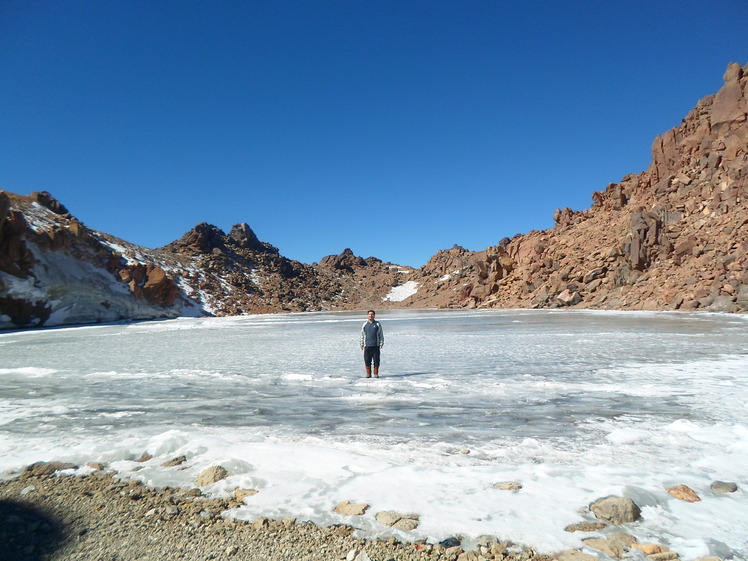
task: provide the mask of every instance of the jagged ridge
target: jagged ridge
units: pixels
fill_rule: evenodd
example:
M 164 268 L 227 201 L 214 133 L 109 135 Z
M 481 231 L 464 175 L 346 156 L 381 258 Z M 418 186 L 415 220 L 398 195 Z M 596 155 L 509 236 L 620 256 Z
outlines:
M 394 307 L 577 307 L 615 309 L 746 311 L 748 307 L 748 213 L 745 206 L 748 187 L 748 69 L 732 63 L 725 74 L 725 85 L 715 94 L 702 99 L 678 126 L 654 140 L 652 162 L 646 172 L 632 174 L 592 195 L 593 205 L 587 210 L 558 209 L 554 228 L 515 236 L 477 253 L 457 246 L 436 253 L 423 268 L 414 271 L 371 257 L 358 257 L 349 249 L 310 265 L 284 258 L 274 246 L 259 240 L 247 224 L 236 224 L 228 235 L 213 225 L 200 223 L 177 241 L 152 251 L 87 228 L 50 194 L 42 191 L 27 197 L 0 191 L 0 328 L 198 315 Z M 406 297 L 392 297 L 391 288 L 406 285 Z

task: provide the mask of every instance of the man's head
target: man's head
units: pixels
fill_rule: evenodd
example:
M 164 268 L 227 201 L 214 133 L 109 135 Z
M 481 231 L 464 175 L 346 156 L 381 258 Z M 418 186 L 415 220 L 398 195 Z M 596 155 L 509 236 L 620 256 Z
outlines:
M 367 314 L 368 316 L 369 321 L 374 321 L 375 315 L 375 311 L 373 310 L 368 310 Z

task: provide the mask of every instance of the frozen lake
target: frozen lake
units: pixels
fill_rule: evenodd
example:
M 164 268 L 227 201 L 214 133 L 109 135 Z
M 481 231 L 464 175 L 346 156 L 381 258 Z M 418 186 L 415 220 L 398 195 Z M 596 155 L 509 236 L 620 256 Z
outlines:
M 613 494 L 632 497 L 643 509 L 643 520 L 625 528 L 641 541 L 667 544 L 685 561 L 708 555 L 748 559 L 748 317 L 714 314 L 550 311 L 383 311 L 378 314 L 386 336 L 380 379 L 364 379 L 358 340 L 365 313 L 324 313 L 196 319 L 0 333 L 0 473 L 40 460 L 101 461 L 122 474 L 155 485 L 193 486 L 198 472 L 219 463 L 233 474 L 205 491 L 223 494 L 241 486 L 260 490 L 229 516 L 245 519 L 292 516 L 321 524 L 348 523 L 360 529 L 360 535 L 439 540 L 458 533 L 472 539 L 486 533 L 549 551 L 581 547 L 582 534 L 565 532 L 563 527 L 585 519 L 580 510 L 598 498 Z M 408 533 L 383 527 L 373 517 L 382 510 L 419 513 L 420 527 Z M 332 510 L 343 499 L 372 505 L 363 517 L 341 517 Z M 687 504 L 668 495 L 664 488 L 684 484 L 695 490 L 703 501 Z M 715 496 L 709 488 L 714 479 L 738 483 L 738 493 Z M 518 480 L 524 486 L 520 492 L 499 491 L 493 483 Z M 187 469 L 159 467 L 162 463 L 184 453 Z M 144 464 L 133 461 L 146 451 L 155 457 Z

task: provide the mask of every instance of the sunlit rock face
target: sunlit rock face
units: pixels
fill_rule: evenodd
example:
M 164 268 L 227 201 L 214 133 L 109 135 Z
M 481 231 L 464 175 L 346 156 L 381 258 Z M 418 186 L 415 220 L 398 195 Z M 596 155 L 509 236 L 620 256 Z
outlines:
M 593 194 L 593 206 L 585 210 L 558 209 L 555 214 L 555 228 L 508 238 L 483 252 L 441 251 L 418 273 L 426 287 L 429 277 L 439 288 L 419 295 L 419 303 L 458 307 L 576 307 L 611 309 L 748 311 L 748 125 L 748 67 L 730 64 L 725 74 L 725 85 L 715 94 L 703 98 L 678 126 L 656 138 L 652 147 L 652 162 L 645 172 L 631 174 Z
M 142 249 L 89 229 L 71 215 L 64 206 L 48 193 L 35 193 L 27 197 L 0 191 L 0 245 L 3 257 L 0 261 L 0 327 L 9 328 L 91 323 L 141 319 L 170 318 L 186 315 L 194 315 L 198 307 L 177 285 L 177 275 L 166 270 L 171 264 L 168 259 L 161 259 L 160 265 Z

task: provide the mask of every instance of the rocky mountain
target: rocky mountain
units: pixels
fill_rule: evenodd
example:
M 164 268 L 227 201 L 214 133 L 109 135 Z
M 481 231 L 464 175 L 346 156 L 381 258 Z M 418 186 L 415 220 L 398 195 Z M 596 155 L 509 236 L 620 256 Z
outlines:
M 47 192 L 38 192 L 26 197 L 0 190 L 0 328 L 13 328 L 191 316 L 345 309 L 377 305 L 396 281 L 399 267 L 374 258 L 355 258 L 350 250 L 324 259 L 319 264 L 308 265 L 282 257 L 277 248 L 259 240 L 247 224 L 236 224 L 228 234 L 213 225 L 200 223 L 178 240 L 162 248 L 147 249 L 90 229 L 71 215 L 63 205 Z
M 41 192 L 26 196 L 0 191 L 0 328 L 11 328 L 205 315 L 405 307 L 498 308 L 595 308 L 599 309 L 748 311 L 748 67 L 730 64 L 725 74 L 725 84 L 716 94 L 703 98 L 678 126 L 654 140 L 652 162 L 645 172 L 632 174 L 592 195 L 593 205 L 585 210 L 557 209 L 554 228 L 515 236 L 483 251 L 469 251 L 458 246 L 438 252 L 418 270 L 355 255 L 348 249 L 310 265 L 287 259 L 275 247 L 259 240 L 247 224 L 236 224 L 228 234 L 213 225 L 200 223 L 178 240 L 160 249 L 146 249 L 86 227 L 49 193 Z
M 592 208 L 579 212 L 565 208 L 556 211 L 553 229 L 515 236 L 476 254 L 459 248 L 439 253 L 411 277 L 423 287 L 413 303 L 418 306 L 441 305 L 469 307 L 579 307 L 608 309 L 748 311 L 748 118 L 748 67 L 730 64 L 724 76 L 725 84 L 717 93 L 701 100 L 679 126 L 656 138 L 652 147 L 653 160 L 645 172 L 630 175 L 594 194 Z

